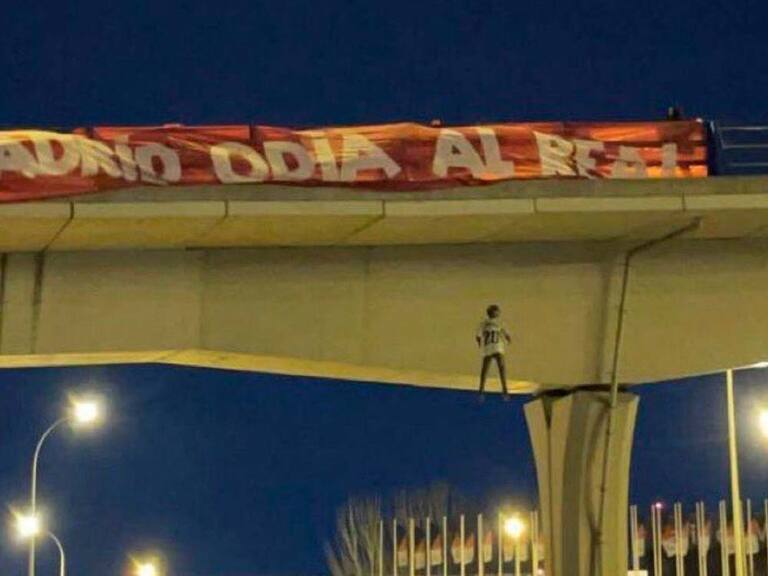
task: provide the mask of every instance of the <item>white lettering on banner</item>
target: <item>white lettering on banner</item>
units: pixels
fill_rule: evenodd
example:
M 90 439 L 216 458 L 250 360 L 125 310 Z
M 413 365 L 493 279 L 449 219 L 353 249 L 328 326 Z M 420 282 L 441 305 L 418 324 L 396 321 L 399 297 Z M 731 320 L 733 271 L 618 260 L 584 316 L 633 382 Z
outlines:
M 590 140 L 574 139 L 575 151 L 575 159 L 578 175 L 585 176 L 591 178 L 595 178 L 596 160 L 592 155 L 592 151 L 604 152 L 604 143 L 599 141 Z
M 474 177 L 480 177 L 485 169 L 483 161 L 478 153 L 466 137 L 457 131 L 449 129 L 442 129 L 438 137 L 433 162 L 433 174 L 444 179 L 447 175 L 450 168 L 464 168 L 469 170 Z
M 343 148 L 340 181 L 351 182 L 356 180 L 358 172 L 364 170 L 382 170 L 390 179 L 401 171 L 401 167 L 378 146 L 365 136 L 357 134 L 343 134 Z
M 0 141 L 0 179 L 3 172 L 17 172 L 28 178 L 34 178 L 37 171 L 37 163 L 33 154 L 26 149 L 20 142 L 12 140 Z
M 498 138 L 494 130 L 487 127 L 476 127 L 479 136 L 482 152 L 482 157 L 467 138 L 460 132 L 449 129 L 441 130 L 437 141 L 433 163 L 433 174 L 440 177 L 446 177 L 451 168 L 467 168 L 475 178 L 491 177 L 496 178 L 510 178 L 514 176 L 515 168 L 513 160 L 502 160 Z
M 264 143 L 264 150 L 267 161 L 272 171 L 273 178 L 277 180 L 304 180 L 312 176 L 314 169 L 314 162 L 305 148 L 299 143 L 287 141 L 269 141 Z M 288 167 L 286 160 L 286 156 L 292 157 L 296 163 L 296 167 L 292 169 Z
M 671 177 L 675 176 L 677 165 L 677 143 L 664 143 L 661 148 L 662 166 L 662 175 L 666 177 Z
M 647 177 L 647 167 L 641 156 L 638 148 L 626 146 L 619 146 L 619 154 L 618 158 L 614 163 L 611 170 L 611 176 L 614 178 L 643 178 Z
M 36 169 L 39 174 L 58 176 L 67 174 L 71 172 L 77 167 L 80 162 L 80 156 L 76 145 L 72 143 L 71 139 L 63 139 L 36 138 L 32 140 L 37 161 L 37 165 Z M 54 152 L 53 142 L 57 142 L 63 150 L 62 155 L 56 159 Z
M 320 166 L 321 174 L 323 181 L 339 181 L 339 172 L 335 156 L 330 143 L 323 131 L 302 131 L 301 135 L 311 138 L 313 146 L 315 163 Z
M 95 176 L 102 170 L 111 177 L 118 178 L 122 176 L 122 172 L 113 158 L 113 152 L 107 145 L 101 142 L 84 138 L 78 138 L 77 141 L 80 154 L 81 172 L 83 176 Z
M 542 175 L 562 175 L 573 176 L 577 175 L 591 178 L 595 178 L 596 160 L 592 155 L 592 151 L 604 151 L 604 144 L 599 141 L 578 139 L 570 140 L 557 136 L 538 132 L 534 132 L 538 146 L 541 165 Z
M 138 146 L 135 151 L 135 158 L 140 170 L 142 181 L 160 184 L 164 184 L 178 182 L 181 178 L 181 168 L 178 154 L 166 146 L 156 143 Z M 161 170 L 155 170 L 155 159 L 159 160 L 161 166 Z
M 212 144 L 209 149 L 214 175 L 194 141 L 179 144 L 197 154 L 181 155 L 175 146 L 161 142 L 131 141 L 131 133 L 121 133 L 105 140 L 91 139 L 80 133 L 63 134 L 41 131 L 0 131 L 0 179 L 11 173 L 28 178 L 77 176 L 91 178 L 104 175 L 130 183 L 173 184 L 181 182 L 185 175 L 182 160 L 189 161 L 188 181 L 210 181 L 213 175 L 223 184 L 269 181 L 300 182 L 319 176 L 323 182 L 353 182 L 366 177 L 380 181 L 391 179 L 402 173 L 399 152 L 409 159 L 409 152 L 419 152 L 410 162 L 423 162 L 424 141 L 413 143 L 415 150 L 405 149 L 412 142 L 406 137 L 393 152 L 370 134 L 358 134 L 347 129 L 339 131 L 310 130 L 293 133 L 302 139 L 262 141 L 255 147 L 243 142 L 228 141 Z M 543 177 L 556 176 L 596 178 L 602 174 L 614 178 L 648 178 L 649 170 L 644 153 L 653 158 L 652 175 L 665 177 L 686 176 L 678 173 L 678 143 L 672 142 L 649 144 L 647 148 L 563 136 L 533 131 Z M 452 170 L 463 170 L 476 180 L 510 179 L 515 177 L 516 167 L 513 158 L 504 158 L 499 135 L 490 126 L 478 126 L 466 129 L 440 129 L 435 140 L 431 167 L 435 178 L 447 179 Z M 529 154 L 531 144 L 526 144 L 518 153 Z M 414 174 L 416 186 L 421 182 L 421 171 Z M 101 179 L 84 187 L 101 187 Z
M 510 160 L 502 160 L 501 153 L 497 136 L 493 129 L 485 127 L 477 127 L 476 129 L 479 135 L 485 161 L 485 167 L 486 171 L 500 178 L 509 178 L 513 177 L 515 172 L 514 163 Z
M 216 175 L 222 183 L 236 183 L 259 182 L 263 181 L 269 176 L 269 167 L 261 155 L 252 148 L 246 145 L 234 142 L 226 142 L 211 146 L 210 153 Z M 251 166 L 248 174 L 242 175 L 235 172 L 232 163 L 232 156 L 243 159 Z
M 574 176 L 576 173 L 570 160 L 574 153 L 574 144 L 562 137 L 538 132 L 534 132 L 538 148 L 542 175 L 561 175 Z
M 123 173 L 123 177 L 126 181 L 133 182 L 137 180 L 137 165 L 131 147 L 124 143 L 116 143 L 115 148 L 115 154 L 121 169 Z

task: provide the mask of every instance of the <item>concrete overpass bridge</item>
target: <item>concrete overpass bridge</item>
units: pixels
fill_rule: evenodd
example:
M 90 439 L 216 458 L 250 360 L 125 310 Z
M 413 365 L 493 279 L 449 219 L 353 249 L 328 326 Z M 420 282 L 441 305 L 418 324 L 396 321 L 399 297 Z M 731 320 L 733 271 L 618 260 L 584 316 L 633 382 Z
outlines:
M 550 574 L 554 576 L 615 576 L 627 571 L 626 515 L 629 465 L 637 398 L 623 386 L 755 363 L 768 357 L 768 176 L 617 180 L 604 179 L 508 180 L 496 184 L 417 193 L 327 187 L 310 189 L 266 184 L 211 185 L 179 188 L 134 186 L 123 190 L 56 200 L 0 205 L 1 296 L 0 301 L 0 367 L 99 363 L 159 362 L 474 390 L 478 360 L 472 337 L 487 303 L 499 303 L 514 335 L 510 363 L 515 392 L 537 394 L 526 410 L 537 467 Z M 673 238 L 635 255 L 627 268 L 625 256 L 633 248 L 663 238 Z M 608 410 L 608 383 L 622 385 L 613 410 Z
M 631 267 L 620 374 L 622 382 L 648 382 L 757 362 L 768 356 L 768 250 L 768 178 L 756 176 L 681 180 L 610 181 L 596 180 L 509 182 L 493 186 L 423 194 L 247 186 L 128 190 L 70 200 L 0 205 L 0 248 L 3 252 L 0 350 L 4 363 L 43 362 L 45 357 L 99 353 L 127 359 L 161 351 L 177 358 L 199 357 L 203 363 L 214 362 L 244 368 L 252 355 L 253 368 L 266 357 L 294 358 L 353 371 L 370 370 L 396 381 L 472 389 L 475 385 L 476 355 L 471 338 L 486 303 L 499 302 L 515 334 L 511 362 L 519 391 L 609 382 L 624 253 L 630 247 L 678 229 L 700 218 L 700 228 L 636 258 Z

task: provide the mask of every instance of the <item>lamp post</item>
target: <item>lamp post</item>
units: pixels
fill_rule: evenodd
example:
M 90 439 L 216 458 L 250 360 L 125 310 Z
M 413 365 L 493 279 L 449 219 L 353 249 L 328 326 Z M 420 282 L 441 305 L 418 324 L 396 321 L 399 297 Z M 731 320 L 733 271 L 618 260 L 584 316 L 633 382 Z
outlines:
M 41 522 L 39 516 L 33 515 L 19 515 L 16 520 L 16 530 L 18 535 L 22 538 L 32 541 L 41 533 Z M 63 546 L 59 538 L 52 531 L 47 531 L 47 536 L 53 541 L 57 548 L 59 553 L 59 576 L 66 576 L 66 558 Z
M 70 423 L 80 426 L 87 426 L 96 424 L 102 418 L 102 410 L 100 404 L 94 400 L 80 399 L 82 400 L 73 399 L 68 413 L 48 427 L 38 440 L 34 453 L 32 465 L 30 495 L 30 518 L 36 521 L 37 517 L 36 497 L 37 487 L 37 475 L 39 456 L 45 440 L 57 429 L 65 423 Z M 29 534 L 29 549 L 28 576 L 35 576 L 35 542 L 38 531 Z M 60 549 L 63 560 L 63 548 Z M 57 546 L 61 543 L 57 541 Z
M 734 369 L 728 369 L 725 374 L 726 380 L 727 411 L 731 493 L 733 511 L 735 572 L 735 576 L 745 576 L 746 572 L 745 559 L 744 530 L 740 491 L 740 483 L 735 414 L 734 385 Z M 768 437 L 768 410 L 763 409 L 759 414 L 758 425 L 763 435 Z M 768 362 L 764 361 L 743 367 L 743 369 L 768 368 Z
M 53 533 L 49 531 L 48 534 L 49 538 L 54 542 L 58 549 L 59 553 L 60 562 L 59 567 L 59 576 L 66 576 L 66 561 L 64 549 L 62 544 L 58 537 Z
M 525 529 L 525 526 L 522 520 L 517 516 L 513 516 L 506 519 L 504 526 L 505 533 L 514 540 L 515 571 L 515 576 L 520 576 L 521 572 L 520 551 L 519 541 Z

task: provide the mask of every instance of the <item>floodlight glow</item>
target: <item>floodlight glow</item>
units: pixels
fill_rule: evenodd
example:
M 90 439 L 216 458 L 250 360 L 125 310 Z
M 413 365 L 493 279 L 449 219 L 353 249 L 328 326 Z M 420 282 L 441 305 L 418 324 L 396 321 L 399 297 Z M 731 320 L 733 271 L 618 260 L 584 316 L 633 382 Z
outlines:
M 514 539 L 518 539 L 523 533 L 525 529 L 525 525 L 519 517 L 513 516 L 514 517 L 507 518 L 504 523 L 504 529 L 506 534 Z
M 102 417 L 102 412 L 100 404 L 94 400 L 75 400 L 72 404 L 72 416 L 76 424 L 85 425 L 91 425 L 97 422 Z
M 761 432 L 764 436 L 768 438 L 768 409 L 762 409 L 759 415 L 759 427 Z
M 155 564 L 151 562 L 145 562 L 138 564 L 135 572 L 136 576 L 157 576 L 158 572 L 157 568 Z
M 29 515 L 18 515 L 16 518 L 16 530 L 18 535 L 22 538 L 26 539 L 33 538 L 39 534 L 41 530 L 41 524 L 39 516 Z

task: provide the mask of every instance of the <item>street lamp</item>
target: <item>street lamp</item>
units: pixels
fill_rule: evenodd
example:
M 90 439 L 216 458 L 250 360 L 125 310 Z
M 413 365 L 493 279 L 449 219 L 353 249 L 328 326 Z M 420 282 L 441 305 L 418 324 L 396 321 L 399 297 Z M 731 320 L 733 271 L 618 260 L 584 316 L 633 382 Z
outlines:
M 19 537 L 23 539 L 28 539 L 32 541 L 39 535 L 42 530 L 40 516 L 29 514 L 31 515 L 16 515 L 16 531 Z M 55 544 L 59 552 L 59 576 L 66 576 L 66 559 L 63 546 L 59 538 L 52 531 L 47 531 L 47 535 Z
M 521 538 L 525 530 L 525 523 L 517 516 L 511 516 L 504 521 L 504 530 L 507 535 L 513 539 L 514 543 L 515 569 L 515 576 L 520 576 L 521 572 L 520 543 Z
M 511 517 L 506 519 L 504 525 L 504 529 L 507 535 L 517 540 L 521 537 L 523 533 L 525 528 L 524 524 L 520 518 L 516 516 Z
M 158 570 L 156 565 L 152 562 L 142 562 L 137 565 L 135 572 L 136 576 L 158 576 Z
M 731 488 L 731 495 L 733 511 L 735 576 L 745 576 L 743 530 L 740 489 L 738 457 L 736 431 L 735 408 L 733 382 L 733 370 L 729 368 L 726 372 L 726 384 L 728 427 L 729 453 Z
M 93 398 L 85 398 L 71 397 L 68 412 L 47 428 L 38 441 L 34 453 L 32 465 L 30 497 L 30 517 L 36 518 L 36 511 L 37 471 L 40 452 L 45 441 L 57 428 L 66 423 L 70 423 L 74 426 L 81 427 L 88 427 L 96 425 L 103 419 L 103 409 L 101 403 Z M 29 539 L 30 544 L 29 549 L 28 576 L 35 576 L 35 533 Z
M 160 558 L 157 554 L 153 554 L 137 558 L 132 556 L 131 559 L 133 565 L 132 576 L 161 576 L 165 572 L 162 568 L 162 562 Z
M 761 409 L 758 422 L 760 430 L 763 436 L 768 437 L 768 409 Z
M 16 515 L 16 531 L 18 536 L 23 539 L 34 538 L 40 533 L 41 525 L 39 516 L 35 516 L 30 514 L 31 515 Z
M 49 531 L 48 534 L 49 538 L 54 542 L 58 549 L 59 553 L 60 563 L 59 576 L 66 576 L 66 563 L 64 549 L 62 544 L 58 537 L 53 533 Z
M 727 411 L 731 493 L 733 512 L 734 540 L 735 572 L 736 576 L 742 576 L 746 574 L 745 568 L 744 545 L 744 527 L 742 515 L 737 444 L 734 393 L 734 369 L 728 369 L 725 374 L 726 378 Z M 768 436 L 768 411 L 764 410 L 759 415 L 759 425 L 763 434 Z M 745 369 L 758 368 L 768 368 L 768 362 L 763 361 L 744 367 Z

